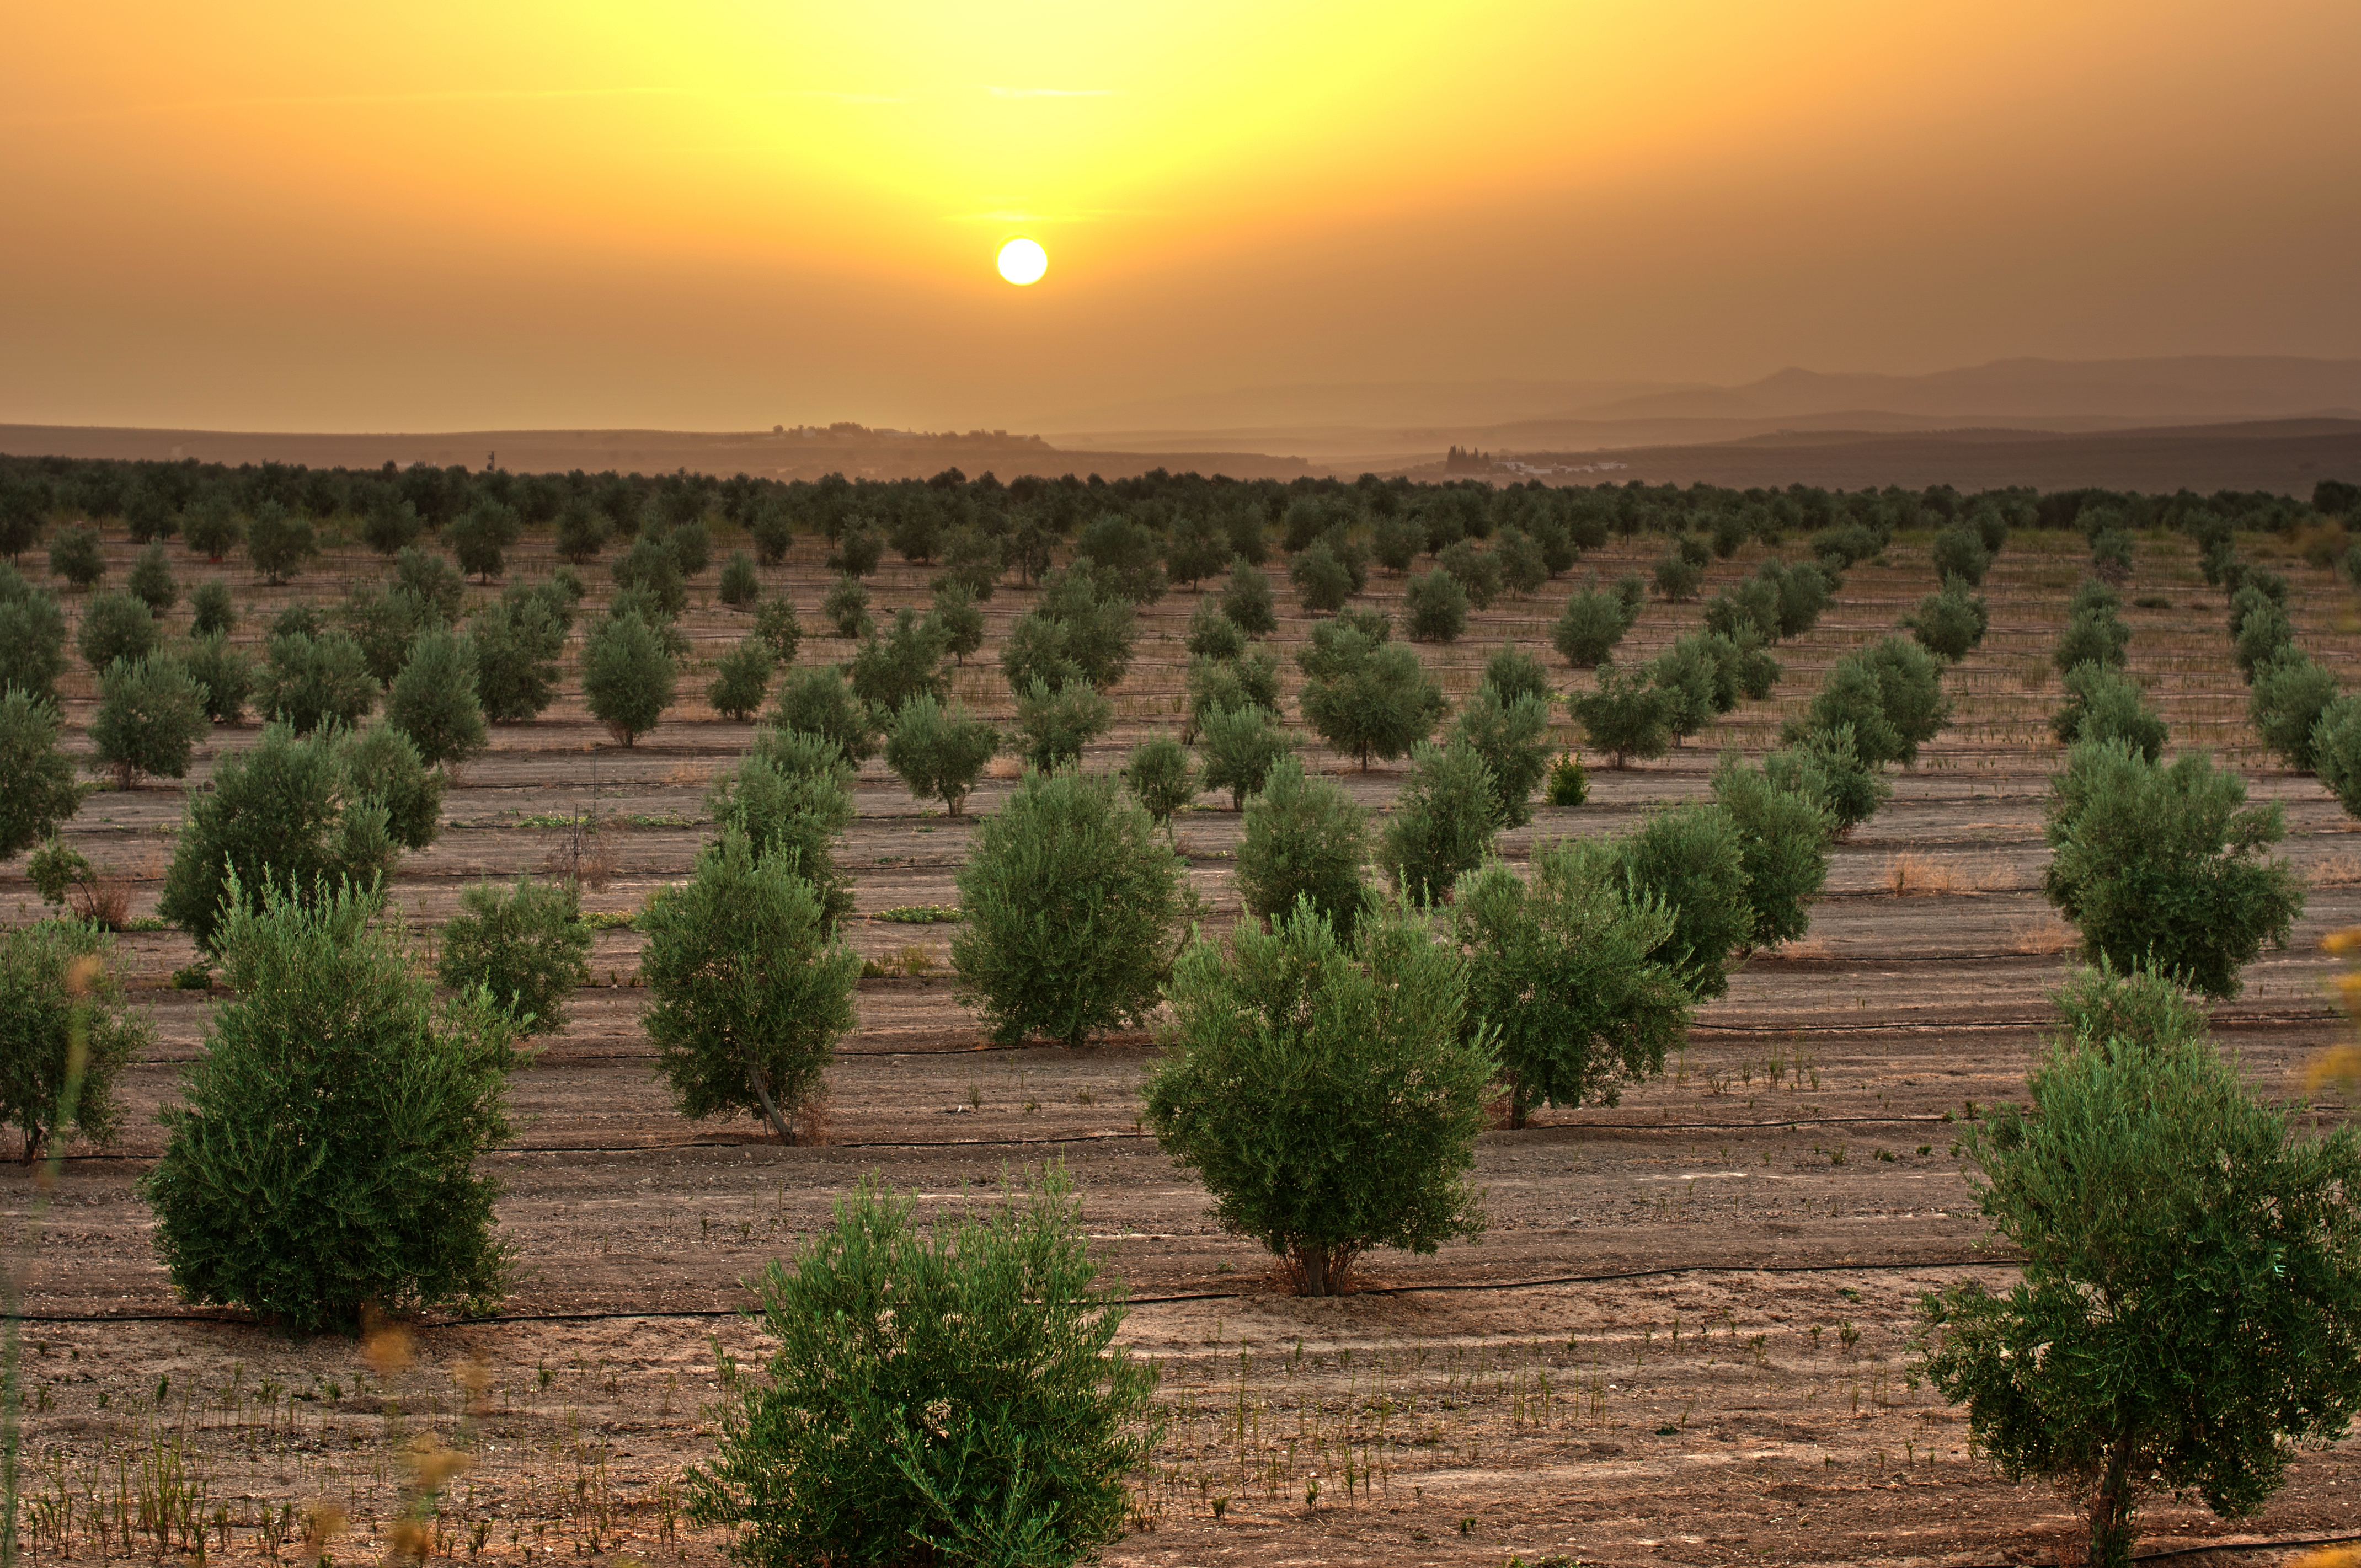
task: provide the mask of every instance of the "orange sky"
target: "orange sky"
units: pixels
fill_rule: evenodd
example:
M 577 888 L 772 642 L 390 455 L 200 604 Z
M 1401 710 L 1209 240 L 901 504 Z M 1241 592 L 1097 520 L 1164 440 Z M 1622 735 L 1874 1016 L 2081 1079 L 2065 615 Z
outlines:
M 349 5 L 127 3 L 14 9 L 0 62 L 0 421 L 316 429 L 614 425 L 739 428 L 803 421 L 1025 427 L 1134 397 L 1282 382 L 1622 378 L 1742 380 L 1782 367 L 1918 371 L 2004 356 L 2254 352 L 2361 356 L 2361 116 L 2352 96 L 2361 13 L 2354 2 L 1563 0 L 1558 4 L 1017 4 Z M 992 254 L 1020 231 L 1049 247 L 1049 279 L 1023 291 L 997 280 Z

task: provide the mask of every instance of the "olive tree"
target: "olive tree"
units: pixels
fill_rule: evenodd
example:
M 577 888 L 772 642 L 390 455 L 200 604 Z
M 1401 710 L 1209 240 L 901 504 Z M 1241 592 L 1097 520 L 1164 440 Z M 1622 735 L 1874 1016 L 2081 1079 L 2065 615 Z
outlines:
M 1493 780 L 1497 820 L 1502 828 L 1521 828 L 1532 819 L 1532 797 L 1549 766 L 1548 707 L 1545 697 L 1527 692 L 1506 697 L 1488 676 L 1452 723 L 1450 739 L 1464 742 L 1484 759 Z
M 777 729 L 826 738 L 849 762 L 858 764 L 874 752 L 877 731 L 870 711 L 855 698 L 838 666 L 827 665 L 809 669 L 783 682 L 771 718 Z
M 138 661 L 155 651 L 161 641 L 161 631 L 147 604 L 129 594 L 112 592 L 93 597 L 83 608 L 81 626 L 76 635 L 76 650 L 93 671 L 103 672 L 118 660 Z
M 137 773 L 161 778 L 185 777 L 198 740 L 210 730 L 206 693 L 180 659 L 162 653 L 133 662 L 117 659 L 102 676 L 101 700 L 90 729 L 96 759 L 115 771 L 117 788 L 129 790 Z
M 856 1024 L 851 1000 L 861 959 L 835 938 L 819 895 L 790 849 L 774 844 L 758 851 L 744 833 L 731 828 L 700 853 L 690 880 L 652 896 L 638 923 L 649 935 L 641 968 L 655 1002 L 643 1025 L 658 1052 L 659 1069 L 681 1113 L 694 1120 L 741 1113 L 765 1120 L 785 1146 L 798 1141 L 788 1119 L 817 1094 L 838 1040 Z
M 661 637 L 637 614 L 607 617 L 590 630 L 584 649 L 582 680 L 586 706 L 620 744 L 631 747 L 639 736 L 653 729 L 674 699 L 678 667 Z
M 824 921 L 831 931 L 851 911 L 852 896 L 849 881 L 840 874 L 833 857 L 833 845 L 854 817 L 851 788 L 855 767 L 828 737 L 768 725 L 758 730 L 746 760 L 718 776 L 705 800 L 719 829 L 743 832 L 758 858 L 776 849 L 789 853 L 796 872 L 814 886 Z
M 1037 678 L 1021 695 L 1017 705 L 1016 731 L 1022 741 L 1021 754 L 1028 766 L 1044 771 L 1078 764 L 1082 750 L 1112 724 L 1113 704 L 1085 680 L 1071 680 L 1053 685 Z
M 284 723 L 271 723 L 253 747 L 226 753 L 215 763 L 208 789 L 190 794 L 158 907 L 161 916 L 186 930 L 207 953 L 218 952 L 232 901 L 248 912 L 262 906 L 265 894 L 280 888 L 300 902 L 319 898 L 341 883 L 370 886 L 393 867 L 401 850 L 387 796 L 403 781 L 356 764 L 354 738 L 333 728 L 301 736 Z
M 981 820 L 957 881 L 964 919 L 950 949 L 961 1003 L 980 1009 L 992 1039 L 1008 1045 L 1038 1034 L 1073 1046 L 1095 1032 L 1141 1025 L 1159 1003 L 1184 903 L 1181 863 L 1157 837 L 1154 821 L 1138 803 L 1122 797 L 1112 778 L 1030 771 L 1000 811 Z
M 81 800 L 71 761 L 57 747 L 62 718 L 55 705 L 12 685 L 0 693 L 0 861 L 11 859 L 53 834 L 58 825 L 74 816 Z
M 444 629 L 420 635 L 386 696 L 386 721 L 410 740 L 427 766 L 461 763 L 481 752 L 489 742 L 486 718 L 477 692 L 479 663 L 473 641 Z
M 1120 1345 L 1121 1292 L 1102 1288 L 1071 1179 L 1052 1166 L 1022 1190 L 1007 1180 L 994 1208 L 921 1223 L 914 1196 L 893 1197 L 869 1178 L 836 1204 L 833 1223 L 756 1277 L 763 1330 L 777 1345 L 757 1375 L 718 1352 L 717 1456 L 686 1474 L 689 1519 L 734 1530 L 729 1555 L 750 1568 L 800 1568 L 810 1563 L 1071 1564 L 1122 1533 L 1132 1476 L 1153 1452 L 1161 1424 L 1150 1412 L 1156 1372 Z
M 2133 1560 L 2136 1510 L 2144 1494 L 2196 1495 L 2223 1517 L 2250 1517 L 2279 1489 L 2298 1450 L 2335 1443 L 2361 1406 L 2361 1140 L 2348 1125 L 2316 1139 L 2295 1136 L 2289 1113 L 2260 1102 L 2202 1034 L 2171 1028 L 2154 1040 L 2125 1032 L 2061 1032 L 2029 1080 L 2031 1113 L 2008 1105 L 1966 1140 L 1981 1211 L 2022 1258 L 2020 1280 L 1997 1295 L 1972 1280 L 1922 1300 L 1921 1372 L 1949 1401 L 1967 1406 L 1972 1446 L 2011 1481 L 2039 1477 L 2059 1486 L 2085 1508 L 2093 1568 L 2125 1568 Z
M 26 581 L 14 568 L 0 564 L 0 691 L 14 687 L 42 702 L 55 699 L 57 681 L 65 670 L 66 629 L 62 611 L 52 594 Z
M 1213 710 L 1202 721 L 1200 748 L 1203 759 L 1198 786 L 1205 790 L 1228 790 L 1234 810 L 1243 810 L 1246 797 L 1261 788 L 1275 763 L 1293 753 L 1294 740 L 1268 710 L 1256 705 Z
M 254 567 L 273 587 L 296 575 L 304 563 L 319 555 L 319 545 L 311 521 L 275 502 L 267 501 L 258 507 L 246 532 L 247 553 Z
M 2335 674 L 2315 663 L 2301 650 L 2290 646 L 2255 669 L 2249 708 L 2250 720 L 2261 740 L 2293 769 L 2308 773 L 2318 771 L 2318 760 L 2312 739 L 2322 716 L 2339 695 Z
M 1624 598 L 1613 591 L 1600 591 L 1594 577 L 1591 586 L 1569 598 L 1552 632 L 1553 646 L 1576 668 L 1590 668 L 1607 662 L 1633 620 L 1633 610 Z
M 1259 787 L 1245 804 L 1243 831 L 1235 860 L 1237 883 L 1246 912 L 1268 919 L 1281 917 L 1303 901 L 1330 924 L 1340 940 L 1349 942 L 1377 903 L 1364 879 L 1370 850 L 1367 812 L 1334 781 L 1308 773 L 1300 759 L 1290 755 L 1275 762 Z
M 1417 905 L 1441 904 L 1461 874 L 1481 863 L 1491 852 L 1499 824 L 1497 784 L 1482 755 L 1462 740 L 1442 747 L 1422 743 L 1414 754 L 1409 776 L 1379 839 L 1376 860 L 1390 882 Z
M 2075 745 L 2053 784 L 2044 832 L 2054 856 L 2044 874 L 2044 891 L 2064 917 L 2080 927 L 2086 958 L 2122 969 L 2147 967 L 2175 975 L 2192 991 L 2219 999 L 2235 996 L 2243 987 L 2238 972 L 2268 942 L 2283 947 L 2305 904 L 2301 881 L 2285 860 L 2265 861 L 2263 851 L 2285 836 L 2279 803 L 2246 807 L 2245 781 L 2232 769 L 2217 769 L 2202 754 L 2185 753 L 2168 764 L 2150 761 L 2125 740 L 2092 740 Z
M 571 993 L 590 982 L 588 959 L 592 944 L 592 931 L 580 918 L 578 889 L 571 883 L 534 883 L 522 877 L 510 888 L 484 881 L 461 891 L 460 911 L 441 927 L 436 971 L 442 985 L 457 992 L 481 986 L 495 1004 L 505 1008 L 514 1031 L 522 1036 L 562 1033 Z
M 1128 789 L 1154 820 L 1171 830 L 1171 816 L 1192 802 L 1201 786 L 1187 749 L 1170 736 L 1155 736 L 1133 748 L 1123 773 Z
M 1742 948 L 1768 948 L 1801 938 L 1810 927 L 1809 907 L 1824 889 L 1828 868 L 1828 850 L 1836 832 L 1836 819 L 1828 804 L 1826 784 L 1817 778 L 1786 784 L 1773 772 L 1747 766 L 1736 752 L 1722 755 L 1712 780 L 1713 799 L 1735 821 L 1740 836 L 1747 900 L 1752 914 L 1752 930 Z
M 1380 617 L 1361 618 L 1348 615 L 1315 627 L 1311 644 L 1297 656 L 1306 679 L 1299 696 L 1303 719 L 1333 749 L 1356 757 L 1365 772 L 1372 756 L 1392 761 L 1429 739 L 1446 707 L 1440 688 L 1410 647 L 1390 641 L 1388 623 Z
M 716 661 L 714 678 L 706 685 L 706 698 L 717 712 L 740 722 L 750 721 L 763 704 L 775 660 L 772 648 L 758 636 L 748 636 Z
M 380 685 L 368 669 L 365 652 L 355 639 L 343 630 L 326 630 L 314 635 L 290 630 L 273 633 L 266 641 L 266 660 L 255 681 L 254 702 L 258 712 L 269 718 L 285 721 L 299 733 L 309 733 L 326 725 L 350 725 L 369 715 L 377 703 Z
M 1537 1106 L 1615 1105 L 1622 1089 L 1661 1072 L 1667 1052 L 1685 1043 L 1695 1001 L 1665 952 L 1676 921 L 1660 899 L 1627 894 L 1613 850 L 1601 844 L 1560 840 L 1535 850 L 1529 883 L 1495 860 L 1460 881 L 1454 913 L 1456 934 L 1469 954 L 1467 1026 L 1494 1028 L 1512 1127 L 1521 1127 Z
M 916 798 L 940 800 L 950 817 L 961 817 L 966 797 L 1003 744 L 1002 735 L 993 725 L 973 716 L 956 700 L 946 703 L 925 694 L 906 703 L 893 727 L 884 750 L 885 762 Z
M 1247 921 L 1232 933 L 1230 949 L 1201 937 L 1179 959 L 1171 987 L 1179 1045 L 1147 1086 L 1148 1118 L 1162 1147 L 1206 1185 L 1224 1229 L 1256 1239 L 1286 1262 L 1299 1293 L 1324 1297 L 1348 1288 L 1356 1259 L 1376 1245 L 1423 1253 L 1484 1230 L 1479 1194 L 1468 1179 L 1488 1086 L 1498 1072 L 1490 1029 L 1466 1029 L 1466 962 L 1419 917 L 1399 914 L 1366 924 L 1349 947 L 1309 904 L 1300 904 L 1266 931 Z
M 1636 832 L 1618 844 L 1622 873 L 1634 896 L 1659 900 L 1673 915 L 1674 927 L 1663 952 L 1693 995 L 1703 1001 L 1725 994 L 1732 952 L 1753 946 L 1757 920 L 1750 897 L 1745 837 L 1734 814 L 1717 803 L 1691 803 L 1658 811 Z
M 455 1306 L 481 1311 L 502 1292 L 512 1272 L 510 1250 L 494 1233 L 495 1180 L 475 1172 L 479 1156 L 510 1135 L 504 1102 L 515 1047 L 507 1014 L 478 989 L 441 1005 L 378 892 L 345 883 L 303 900 L 274 883 L 253 897 L 233 878 L 216 940 L 236 998 L 214 1013 L 201 1056 L 183 1071 L 181 1103 L 165 1108 L 166 1149 L 138 1188 L 156 1217 L 155 1247 L 178 1296 L 190 1302 L 243 1307 L 298 1332 L 357 1329 L 362 1313 Z
M 2070 745 L 2085 740 L 2125 740 L 2151 762 L 2159 759 L 2169 734 L 2164 720 L 2148 703 L 2139 684 L 2122 670 L 2102 663 L 2086 662 L 2067 672 L 2064 682 L 2068 698 L 2051 718 L 2052 734 L 2062 743 Z
M 1567 699 L 1569 710 L 1593 746 L 1609 752 L 1616 768 L 1625 768 L 1631 759 L 1661 757 L 1668 750 L 1672 738 L 1674 696 L 1647 671 L 1623 671 L 1609 665 L 1599 670 L 1594 692 L 1572 694 Z
M 0 1121 L 19 1129 L 24 1157 L 29 1163 L 56 1137 L 66 1133 L 104 1147 L 115 1144 L 123 1120 L 115 1087 L 123 1068 L 152 1044 L 154 1031 L 146 1017 L 128 1012 L 114 960 L 115 940 L 90 923 L 77 920 L 44 920 L 0 932 Z

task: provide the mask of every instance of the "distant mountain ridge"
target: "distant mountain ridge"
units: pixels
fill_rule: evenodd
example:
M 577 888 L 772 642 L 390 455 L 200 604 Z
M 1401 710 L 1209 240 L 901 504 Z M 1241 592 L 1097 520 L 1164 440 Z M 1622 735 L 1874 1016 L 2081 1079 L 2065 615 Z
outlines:
M 1737 439 L 1785 428 L 1901 431 L 1969 426 L 2083 431 L 2164 424 L 2298 417 L 2351 417 L 2361 409 L 2361 360 L 2257 356 L 2189 356 L 2084 361 L 2015 358 L 1916 376 L 1784 369 L 1744 385 L 1585 381 L 1411 382 L 1366 385 L 1300 384 L 1142 400 L 1026 422 L 1062 447 L 1182 447 L 1216 439 L 1225 447 L 1371 456 L 1451 445 L 1596 447 Z

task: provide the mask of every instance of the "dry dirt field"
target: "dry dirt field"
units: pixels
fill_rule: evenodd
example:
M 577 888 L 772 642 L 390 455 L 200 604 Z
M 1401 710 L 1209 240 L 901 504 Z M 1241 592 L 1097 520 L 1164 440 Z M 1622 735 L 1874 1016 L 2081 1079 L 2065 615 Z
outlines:
M 422 1430 L 472 1447 L 476 1464 L 448 1490 L 435 1551 L 461 1561 L 714 1562 L 722 1542 L 678 1518 L 677 1473 L 709 1453 L 714 1345 L 759 1355 L 740 1282 L 815 1225 L 865 1171 L 946 1204 L 1029 1161 L 1066 1160 L 1102 1257 L 1135 1298 L 1125 1338 L 1160 1366 L 1169 1431 L 1112 1563 L 2049 1563 L 2073 1552 L 2077 1521 L 2053 1493 L 2000 1482 L 1965 1453 L 1965 1420 L 1908 1378 L 1912 1301 L 1957 1277 L 2007 1278 L 1964 1186 L 1954 1142 L 1973 1108 L 2018 1096 L 2068 942 L 2038 893 L 2049 710 L 2060 696 L 2045 657 L 2084 556 L 2079 538 L 2019 535 L 1993 567 L 1992 635 L 1949 678 L 1959 719 L 1835 858 L 1808 940 L 1745 965 L 1664 1077 L 1609 1108 L 1554 1113 L 1481 1141 L 1491 1234 L 1431 1256 L 1371 1255 L 1350 1298 L 1304 1301 L 1281 1293 L 1265 1254 L 1212 1225 L 1205 1194 L 1140 1135 L 1137 1097 L 1154 1042 L 990 1050 L 945 976 L 950 927 L 877 921 L 880 910 L 949 903 L 971 825 L 921 808 L 873 761 L 841 861 L 858 880 L 857 946 L 899 972 L 861 983 L 861 1025 L 832 1069 L 826 1146 L 781 1149 L 747 1124 L 686 1124 L 652 1078 L 631 933 L 603 933 L 571 1025 L 515 1078 L 518 1144 L 491 1157 L 525 1281 L 497 1319 L 414 1325 L 415 1363 L 370 1365 L 351 1341 L 299 1342 L 172 1299 L 133 1187 L 160 1144 L 154 1119 L 221 998 L 167 987 L 192 951 L 177 932 L 125 937 L 126 967 L 160 1042 L 128 1075 L 129 1134 L 113 1152 L 74 1151 L 41 1223 L 27 1289 L 27 1477 L 40 1559 L 165 1554 L 137 1526 L 140 1500 L 181 1489 L 216 1555 L 249 1560 L 308 1511 L 342 1510 L 336 1558 L 380 1557 L 402 1483 L 397 1451 Z M 555 838 L 534 819 L 591 808 L 615 815 L 620 874 L 590 907 L 624 912 L 691 865 L 708 784 L 750 738 L 704 707 L 698 672 L 664 723 L 635 749 L 612 747 L 570 693 L 540 722 L 502 729 L 449 797 L 440 843 L 405 861 L 394 894 L 429 938 L 468 881 L 538 869 Z M 2130 609 L 2132 668 L 2152 681 L 2177 742 L 2230 755 L 2289 815 L 2288 853 L 2316 883 L 2293 947 L 2262 960 L 2215 1023 L 2263 1093 L 2295 1096 L 2305 1060 L 2337 1036 L 2319 938 L 2361 918 L 2361 836 L 2315 782 L 2283 772 L 2250 734 L 2221 613 L 2183 540 L 2143 536 L 2132 596 L 2163 596 L 2171 609 Z M 1512 861 L 1546 836 L 1620 833 L 1653 805 L 1700 795 L 1719 749 L 1763 750 L 1846 648 L 1886 632 L 1934 582 L 1922 536 L 1851 575 L 1816 631 L 1782 648 L 1784 683 L 1661 762 L 1598 774 L 1592 800 L 1507 838 Z M 2361 1530 L 2361 1444 L 2307 1457 L 2263 1517 L 2232 1525 L 2168 1504 L 2144 1516 L 2148 1550 L 2224 1543 L 2215 1561 L 2285 1561 L 2225 1544 Z M 134 881 L 133 914 L 151 912 L 183 791 L 150 784 L 88 800 L 69 839 Z M 1150 608 L 1114 730 L 1085 762 L 1107 769 L 1145 732 L 1177 722 L 1188 590 Z M 1572 579 L 1493 608 L 1457 645 L 1421 650 L 1455 699 L 1501 641 L 1539 647 Z M 285 589 L 174 553 L 184 592 L 210 570 L 229 574 L 252 638 L 290 596 L 332 598 L 379 564 L 347 543 Z M 2304 647 L 2349 677 L 2361 649 L 2350 596 L 2329 574 L 2287 559 Z M 1193 881 L 1218 925 L 1236 915 L 1230 867 L 1240 819 L 1210 796 L 1178 823 Z M 1036 594 L 1003 587 L 985 652 L 955 682 L 967 702 L 1006 718 L 997 637 Z M 817 621 L 821 545 L 805 539 L 766 582 Z M 1642 656 L 1697 622 L 1698 606 L 1651 603 L 1626 647 Z M 708 658 L 743 633 L 744 619 L 709 600 L 685 621 Z M 891 562 L 872 583 L 882 609 L 925 602 L 925 569 Z M 1373 806 L 1392 798 L 1400 770 L 1359 772 L 1315 747 L 1311 754 Z M 40 1196 L 9 1167 L 6 1216 L 19 1248 Z M 0 912 L 38 912 L 20 861 L 0 870 Z M 71 742 L 85 747 L 93 683 L 69 676 Z M 1645 540 L 1587 560 L 1609 576 L 1655 554 Z M 475 1361 L 490 1379 L 471 1414 L 455 1376 Z M 218 730 L 190 784 L 255 729 Z M 1752 546 L 1709 570 L 1707 592 L 1761 558 Z M 1401 581 L 1376 573 L 1367 601 L 1390 606 Z M 810 639 L 804 662 L 843 657 L 843 643 Z M 546 571 L 530 543 L 511 575 Z

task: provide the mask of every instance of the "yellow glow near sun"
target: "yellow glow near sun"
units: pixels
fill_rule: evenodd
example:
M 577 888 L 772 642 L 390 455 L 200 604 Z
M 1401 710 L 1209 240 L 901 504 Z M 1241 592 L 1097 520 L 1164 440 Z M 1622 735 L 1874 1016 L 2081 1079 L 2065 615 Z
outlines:
M 1045 274 L 1048 263 L 1047 252 L 1038 243 L 1029 238 L 1018 237 L 1007 241 L 998 252 L 997 266 L 1001 276 L 1013 284 L 1021 286 L 1034 284 Z

